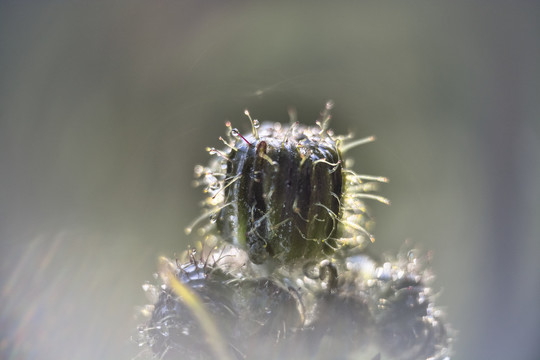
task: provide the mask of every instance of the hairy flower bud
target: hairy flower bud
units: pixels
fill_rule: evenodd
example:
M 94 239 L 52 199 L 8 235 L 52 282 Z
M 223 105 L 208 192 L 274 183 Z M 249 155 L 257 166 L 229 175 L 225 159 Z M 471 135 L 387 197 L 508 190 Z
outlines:
M 362 246 L 366 237 L 373 241 L 373 237 L 368 230 L 372 222 L 360 198 L 370 198 L 388 203 L 386 199 L 366 192 L 376 190 L 376 182 L 386 182 L 386 178 L 360 175 L 346 169 L 343 154 L 351 147 L 372 141 L 373 137 L 347 143 L 347 137 L 334 135 L 327 127 L 331 102 L 326 107 L 317 126 L 307 126 L 296 123 L 285 125 L 278 123 L 266 123 L 260 126 L 257 120 L 252 120 L 252 134 L 242 135 L 228 123 L 229 141 L 222 139 L 227 146 L 225 150 L 208 149 L 210 153 L 218 156 L 206 168 L 198 166 L 195 172 L 210 195 L 204 204 L 210 210 L 204 216 L 210 216 L 214 227 L 224 240 L 246 250 L 252 263 L 261 264 L 272 261 L 281 264 L 292 264 L 300 259 L 311 260 L 330 255 L 343 245 Z M 210 230 L 208 226 L 202 232 Z

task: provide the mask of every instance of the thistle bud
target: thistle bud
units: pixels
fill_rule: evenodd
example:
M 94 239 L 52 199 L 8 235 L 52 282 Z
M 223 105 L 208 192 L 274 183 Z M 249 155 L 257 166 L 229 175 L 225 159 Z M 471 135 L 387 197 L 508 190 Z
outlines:
M 208 214 L 215 224 L 215 228 L 223 240 L 247 251 L 250 261 L 256 264 L 271 262 L 279 264 L 293 264 L 301 259 L 311 260 L 331 255 L 343 245 L 355 246 L 364 244 L 366 238 L 374 240 L 368 229 L 373 224 L 360 198 L 371 198 L 387 203 L 383 197 L 365 193 L 377 189 L 373 184 L 386 181 L 385 178 L 359 175 L 345 168 L 344 152 L 354 146 L 373 141 L 373 137 L 347 143 L 347 137 L 334 135 L 327 127 L 330 116 L 328 106 L 323 113 L 322 120 L 317 122 L 317 126 L 307 126 L 294 123 L 287 125 L 276 123 L 259 123 L 246 112 L 252 123 L 252 134 L 243 135 L 228 122 L 229 141 L 221 139 L 228 147 L 220 152 L 212 152 L 216 157 L 206 169 L 206 175 L 202 182 L 210 196 L 204 203 L 209 209 Z M 213 225 L 207 226 L 205 232 Z

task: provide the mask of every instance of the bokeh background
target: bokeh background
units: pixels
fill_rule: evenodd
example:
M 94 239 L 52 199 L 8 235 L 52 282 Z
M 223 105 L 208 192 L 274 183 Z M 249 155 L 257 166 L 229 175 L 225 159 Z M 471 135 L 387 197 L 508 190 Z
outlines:
M 205 146 L 219 146 L 226 119 L 239 128 L 250 129 L 242 110 L 248 108 L 259 120 L 288 121 L 287 107 L 296 107 L 300 121 L 312 123 L 328 98 L 336 102 L 332 126 L 339 133 L 353 132 L 357 136 L 377 135 L 378 142 L 351 150 L 356 172 L 388 176 L 392 181 L 380 191 L 393 201 L 390 207 L 372 203 L 377 219 L 375 252 L 396 253 L 406 240 L 432 252 L 438 300 L 457 334 L 454 359 L 538 359 L 540 355 L 540 4 L 534 1 L 358 2 L 160 1 L 37 2 L 1 1 L 0 15 L 0 359 L 130 359 L 140 351 L 130 340 L 136 329 L 135 307 L 146 302 L 141 286 L 155 272 L 157 257 L 181 252 L 194 239 L 182 231 L 199 213 L 200 190 L 191 187 L 193 166 L 208 161 Z

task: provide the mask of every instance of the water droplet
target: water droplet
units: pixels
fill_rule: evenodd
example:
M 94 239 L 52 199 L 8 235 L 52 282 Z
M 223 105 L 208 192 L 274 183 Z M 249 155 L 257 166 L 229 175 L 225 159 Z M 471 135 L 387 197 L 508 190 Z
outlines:
M 308 149 L 306 147 L 299 145 L 298 145 L 297 149 L 301 157 L 306 157 L 308 154 Z
M 239 130 L 237 128 L 233 128 L 231 131 L 231 135 L 235 137 L 238 137 L 239 135 Z
M 148 282 L 147 282 L 143 284 L 142 287 L 143 291 L 147 292 L 148 291 L 150 290 L 151 286 L 152 285 Z
M 209 154 L 210 154 L 212 155 L 217 153 L 217 150 L 216 149 L 212 147 L 213 148 L 209 148 L 208 150 Z
M 255 119 L 253 121 L 253 126 L 254 128 L 258 128 L 260 127 L 260 123 L 259 120 Z
M 195 178 L 196 177 L 201 177 L 204 171 L 204 167 L 200 165 L 196 165 L 194 169 Z
M 216 214 L 218 213 L 214 214 L 210 217 L 210 221 L 211 223 L 215 223 L 216 222 L 218 218 L 218 214 Z
M 416 301 L 415 300 L 412 296 L 408 296 L 405 302 L 405 304 L 408 308 L 412 308 L 416 305 Z

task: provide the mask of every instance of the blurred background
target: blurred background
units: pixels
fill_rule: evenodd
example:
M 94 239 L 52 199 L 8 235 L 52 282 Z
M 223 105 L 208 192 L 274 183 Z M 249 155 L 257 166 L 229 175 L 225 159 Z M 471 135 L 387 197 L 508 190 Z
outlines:
M 0 359 L 130 359 L 140 351 L 130 340 L 136 328 L 135 307 L 147 303 L 140 285 L 155 273 L 158 255 L 175 256 L 197 239 L 185 235 L 183 230 L 199 213 L 200 190 L 191 186 L 194 165 L 209 161 L 205 146 L 219 146 L 226 119 L 242 130 L 250 127 L 242 111 L 246 108 L 259 120 L 288 122 L 287 108 L 296 107 L 300 121 L 313 124 L 328 98 L 337 102 L 331 126 L 339 133 L 351 132 L 360 137 L 376 134 L 378 142 L 351 150 L 356 172 L 390 177 L 380 192 L 392 200 L 391 207 L 371 203 L 377 218 L 375 252 L 396 253 L 407 239 L 425 250 L 432 251 L 438 301 L 457 334 L 454 359 L 539 359 L 540 347 L 540 44 L 540 3 L 532 1 L 375 2 L 335 3 L 231 1 L 156 1 L 62 2 L 0 1 Z

